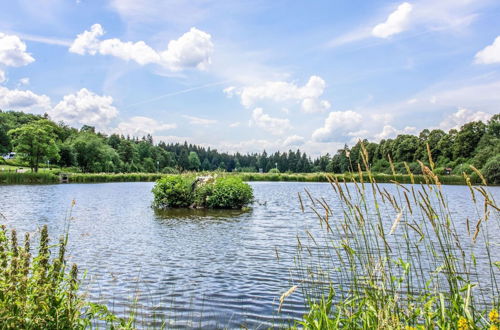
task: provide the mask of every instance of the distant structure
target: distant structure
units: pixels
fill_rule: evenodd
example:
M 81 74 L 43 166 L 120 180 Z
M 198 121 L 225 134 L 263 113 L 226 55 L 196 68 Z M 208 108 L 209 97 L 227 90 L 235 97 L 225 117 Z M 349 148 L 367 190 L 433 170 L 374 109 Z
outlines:
M 1 156 L 5 159 L 11 159 L 15 158 L 16 154 L 15 152 L 10 152 Z

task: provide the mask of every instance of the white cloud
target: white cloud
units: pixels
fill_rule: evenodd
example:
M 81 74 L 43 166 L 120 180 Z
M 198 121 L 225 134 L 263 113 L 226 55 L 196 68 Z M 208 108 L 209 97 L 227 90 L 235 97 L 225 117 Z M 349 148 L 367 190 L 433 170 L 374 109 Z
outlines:
M 14 35 L 7 35 L 0 32 L 0 64 L 16 67 L 28 65 L 36 60 L 26 51 L 26 44 L 18 37 Z
M 397 135 L 406 134 L 416 134 L 417 130 L 417 128 L 408 126 L 401 130 L 397 129 L 390 125 L 385 125 L 380 133 L 376 134 L 375 137 L 378 140 L 392 138 L 396 137 Z
M 172 71 L 178 71 L 190 68 L 196 68 L 202 70 L 206 69 L 211 61 L 211 57 L 214 47 L 211 39 L 211 35 L 193 27 L 178 39 L 169 41 L 166 51 L 158 51 L 147 45 L 144 41 L 132 42 L 129 41 L 125 42 L 115 38 L 103 40 L 98 39 L 105 34 L 101 24 L 94 24 L 89 31 L 85 31 L 78 35 L 69 49 L 69 51 L 80 55 L 88 54 L 93 55 L 97 54 L 114 56 L 128 61 L 132 60 L 141 65 L 154 63 L 159 65 Z
M 454 129 L 458 129 L 466 123 L 473 121 L 482 121 L 486 123 L 492 116 L 492 114 L 480 111 L 474 111 L 464 108 L 459 108 L 456 112 L 446 117 L 439 125 L 441 129 L 446 130 Z
M 76 39 L 73 42 L 69 49 L 70 52 L 75 53 L 81 55 L 89 54 L 94 55 L 99 51 L 100 41 L 97 39 L 104 34 L 104 30 L 100 24 L 95 24 L 91 26 L 90 31 L 85 31 L 82 33 L 77 35 Z
M 177 127 L 175 124 L 168 124 L 160 123 L 152 118 L 141 116 L 137 116 L 131 118 L 126 121 L 120 122 L 116 128 L 112 132 L 114 133 L 139 137 L 144 136 L 148 134 L 154 134 L 155 132 L 169 130 Z
M 22 85 L 29 85 L 30 81 L 31 80 L 27 77 L 19 79 L 19 84 Z
M 493 44 L 490 45 L 486 47 L 475 55 L 475 63 L 483 64 L 487 64 L 500 63 L 500 36 L 499 36 L 494 40 Z
M 64 97 L 49 113 L 52 118 L 57 121 L 61 120 L 69 124 L 93 125 L 101 129 L 105 128 L 108 123 L 118 115 L 118 111 L 113 105 L 113 98 L 110 96 L 100 96 L 92 92 L 85 88 L 84 88 L 73 94 L 65 95 Z
M 234 128 L 239 127 L 241 124 L 241 122 L 234 122 L 230 124 L 229 123 L 229 127 Z
M 318 99 L 323 93 L 326 86 L 325 82 L 321 77 L 315 76 L 311 76 L 308 81 L 304 86 L 300 87 L 293 83 L 282 81 L 269 81 L 259 85 L 249 86 L 237 89 L 233 86 L 224 89 L 224 93 L 230 97 L 236 95 L 240 96 L 242 105 L 249 108 L 261 101 L 269 100 L 276 102 L 299 102 L 303 111 L 307 113 L 320 112 L 330 108 L 330 102 Z
M 331 106 L 331 105 L 328 101 L 324 100 L 320 100 L 316 98 L 307 98 L 302 101 L 302 110 L 306 113 L 311 113 L 322 112 L 328 110 Z
M 192 116 L 187 115 L 183 115 L 184 118 L 188 119 L 190 124 L 195 125 L 201 125 L 205 126 L 212 125 L 217 123 L 217 120 L 203 118 Z
M 261 128 L 275 135 L 282 135 L 291 128 L 290 121 L 287 119 L 278 118 L 272 117 L 264 113 L 262 108 L 255 108 L 252 113 L 252 118 L 250 124 Z
M 338 111 L 334 112 L 330 112 L 327 118 L 325 119 L 324 126 L 315 130 L 312 135 L 312 140 L 316 142 L 332 142 L 338 139 L 342 139 L 350 130 L 357 129 L 362 122 L 362 116 L 358 113 L 351 111 Z
M 373 36 L 381 38 L 387 38 L 395 34 L 397 34 L 403 31 L 407 28 L 409 24 L 410 14 L 412 11 L 413 7 L 409 2 L 405 2 L 400 4 L 396 10 L 389 15 L 386 21 L 375 26 L 372 31 Z
M 172 70 L 177 71 L 186 68 L 196 68 L 203 70 L 207 68 L 211 61 L 210 57 L 213 51 L 214 46 L 211 40 L 211 35 L 205 32 L 192 27 L 190 31 L 181 36 L 179 39 L 170 41 L 167 50 L 161 53 L 161 61 L 163 65 Z
M 7 78 L 6 79 L 6 75 L 4 71 L 0 70 L 0 83 L 1 83 L 5 82 Z
M 283 142 L 283 146 L 287 147 L 288 146 L 299 146 L 304 144 L 305 142 L 305 141 L 304 137 L 297 135 L 290 135 L 292 136 L 288 136 Z
M 31 91 L 27 90 L 19 90 L 17 89 L 11 90 L 5 87 L 0 87 L 0 109 L 5 110 L 15 110 L 29 112 L 42 113 L 50 110 L 51 106 L 51 102 L 49 97 L 45 95 L 40 95 L 36 94 Z

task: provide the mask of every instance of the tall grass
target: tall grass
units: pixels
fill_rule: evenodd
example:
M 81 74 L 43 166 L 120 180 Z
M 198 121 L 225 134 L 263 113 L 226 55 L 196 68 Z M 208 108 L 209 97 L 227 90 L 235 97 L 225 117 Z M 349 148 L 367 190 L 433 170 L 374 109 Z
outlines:
M 3 224 L 0 228 L 0 329 L 83 329 L 99 324 L 109 327 L 130 328 L 133 324 L 133 319 L 126 320 L 118 318 L 103 305 L 96 304 L 85 301 L 79 290 L 80 279 L 77 264 L 67 265 L 66 251 L 68 240 L 68 230 L 60 239 L 58 244 L 51 246 L 49 242 L 49 238 L 47 226 L 43 226 L 40 231 L 38 250 L 33 251 L 31 247 L 32 239 L 29 233 L 24 234 L 24 244 L 18 244 L 17 231 L 13 229 L 8 231 Z
M 499 276 L 500 265 L 499 258 L 500 210 L 486 188 L 471 185 L 470 178 L 464 175 L 470 194 L 470 204 L 476 216 L 462 221 L 457 211 L 451 210 L 440 179 L 432 173 L 432 169 L 422 165 L 424 183 L 409 185 L 397 183 L 389 191 L 378 183 L 376 177 L 369 172 L 364 175 L 360 172 L 352 185 L 333 176 L 328 177 L 335 197 L 331 202 L 313 196 L 307 191 L 299 196 L 303 212 L 308 209 L 316 214 L 322 229 L 319 234 L 313 235 L 309 230 L 302 238 L 298 238 L 297 269 L 298 273 L 295 285 L 303 291 L 310 304 L 310 311 L 296 326 L 313 329 L 412 329 L 417 328 L 462 329 L 499 328 L 498 310 L 500 305 Z M 367 153 L 363 150 L 364 162 L 368 164 Z M 416 182 L 417 178 L 408 172 L 411 181 Z
M 155 181 L 165 176 L 164 174 L 148 173 L 74 173 L 69 175 L 69 182 L 74 183 L 82 183 L 105 182 L 146 182 Z
M 21 173 L 2 171 L 0 171 L 0 184 L 40 184 L 55 183 L 59 182 L 59 176 L 52 173 L 46 172 L 30 173 L 32 172 Z

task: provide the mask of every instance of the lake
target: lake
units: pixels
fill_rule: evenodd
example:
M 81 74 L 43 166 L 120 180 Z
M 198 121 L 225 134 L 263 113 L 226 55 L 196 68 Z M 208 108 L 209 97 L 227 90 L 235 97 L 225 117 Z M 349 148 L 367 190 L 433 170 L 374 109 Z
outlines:
M 34 232 L 41 226 L 47 224 L 53 243 L 64 230 L 65 219 L 69 216 L 72 199 L 77 203 L 71 210 L 70 243 L 68 248 L 71 262 L 76 262 L 81 270 L 88 270 L 83 288 L 91 300 L 106 303 L 117 315 L 126 316 L 133 307 L 138 321 L 145 326 L 157 326 L 166 321 L 167 327 L 181 326 L 202 327 L 236 327 L 263 328 L 302 317 L 306 309 L 300 290 L 288 297 L 282 311 L 278 314 L 279 296 L 295 284 L 294 259 L 297 248 L 297 236 L 303 237 L 306 230 L 313 233 L 321 231 L 317 217 L 310 209 L 302 212 L 297 194 L 306 188 L 314 196 L 330 201 L 335 214 L 335 195 L 328 183 L 258 182 L 252 184 L 256 201 L 249 212 L 227 211 L 176 210 L 156 213 L 151 207 L 153 183 L 121 183 L 0 186 L 0 213 L 5 217 L 0 222 L 21 232 Z M 470 207 L 469 188 L 464 186 L 443 186 L 452 211 L 458 217 L 457 224 L 463 224 L 466 217 L 475 218 L 474 210 Z M 489 187 L 489 191 L 497 201 L 500 196 L 500 187 Z M 396 186 L 382 183 L 381 187 L 390 191 Z M 387 224 L 393 223 L 393 215 L 388 215 Z M 499 241 L 497 236 L 496 241 L 497 251 Z

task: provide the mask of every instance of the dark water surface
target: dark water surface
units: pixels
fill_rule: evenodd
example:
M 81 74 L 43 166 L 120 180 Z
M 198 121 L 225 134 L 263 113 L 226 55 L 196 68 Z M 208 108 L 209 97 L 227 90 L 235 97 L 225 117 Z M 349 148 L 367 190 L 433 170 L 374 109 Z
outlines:
M 306 309 L 299 291 L 288 297 L 281 314 L 276 313 L 280 295 L 292 286 L 290 270 L 295 266 L 293 259 L 297 246 L 297 234 L 302 235 L 306 229 L 313 232 L 319 230 L 317 218 L 313 212 L 301 213 L 297 195 L 306 188 L 315 196 L 333 200 L 334 195 L 328 183 L 251 183 L 257 201 L 249 212 L 232 211 L 228 212 L 187 211 L 155 212 L 150 206 L 152 198 L 151 189 L 154 183 L 122 183 L 0 186 L 0 212 L 5 217 L 0 222 L 21 232 L 35 232 L 41 225 L 48 224 L 50 236 L 54 239 L 64 231 L 64 224 L 73 199 L 77 202 L 72 211 L 69 252 L 72 261 L 88 272 L 84 288 L 92 300 L 105 303 L 117 314 L 126 316 L 133 305 L 140 326 L 157 326 L 165 322 L 168 328 L 175 325 L 195 327 L 234 327 L 265 328 L 276 324 L 282 319 L 289 320 L 301 318 Z M 461 218 L 473 217 L 467 186 L 445 186 L 443 188 L 449 199 L 451 209 Z M 497 201 L 500 196 L 500 187 L 488 188 Z M 391 184 L 380 185 L 389 190 L 394 189 Z

